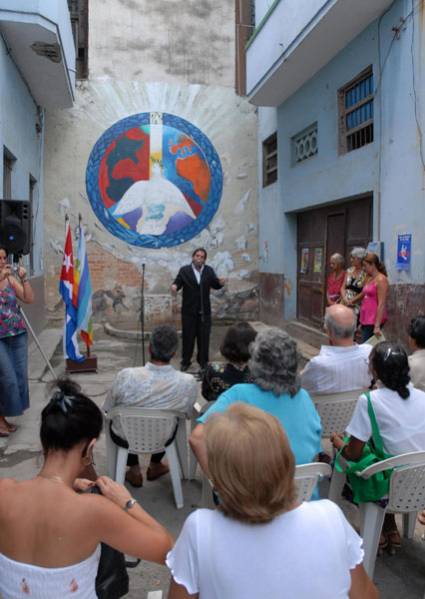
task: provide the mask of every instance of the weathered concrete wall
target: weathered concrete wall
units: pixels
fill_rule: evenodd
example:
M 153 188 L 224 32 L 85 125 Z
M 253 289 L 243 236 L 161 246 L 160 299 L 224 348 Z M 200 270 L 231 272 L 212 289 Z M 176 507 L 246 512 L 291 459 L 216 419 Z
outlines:
M 192 250 L 201 245 L 209 251 L 208 263 L 229 280 L 225 290 L 213 293 L 213 313 L 220 318 L 256 318 L 258 314 L 257 269 L 257 212 L 256 117 L 254 107 L 234 93 L 234 3 L 228 0 L 213 4 L 207 1 L 182 3 L 174 1 L 155 2 L 111 1 L 106 12 L 101 0 L 93 0 L 90 5 L 89 80 L 78 83 L 74 109 L 49 114 L 46 133 L 46 244 L 45 248 L 47 303 L 52 313 L 61 313 L 57 285 L 63 245 L 64 213 L 68 213 L 74 228 L 80 212 L 87 230 L 88 248 L 94 293 L 93 302 L 95 319 L 129 324 L 139 318 L 142 263 L 146 265 L 145 288 L 145 308 L 148 324 L 177 318 L 179 301 L 170 299 L 169 287 L 180 266 L 189 262 Z M 87 162 L 94 144 L 106 129 L 122 118 L 141 112 L 167 112 L 186 119 L 202 131 L 211 141 L 218 153 L 223 168 L 223 193 L 219 208 L 212 221 L 198 236 L 179 246 L 152 250 L 129 245 L 107 232 L 93 212 L 86 195 L 85 178 Z
M 91 78 L 106 77 L 127 81 L 160 81 L 170 83 L 194 83 L 234 87 L 234 49 L 235 9 L 233 0 L 221 0 L 217 3 L 210 0 L 188 0 L 184 2 L 177 0 L 108 0 L 107 9 L 104 0 L 90 0 L 89 15 L 90 22 L 89 67 Z
M 267 324 L 275 326 L 279 326 L 283 323 L 284 307 L 284 278 L 282 274 L 260 273 L 259 276 L 260 320 Z

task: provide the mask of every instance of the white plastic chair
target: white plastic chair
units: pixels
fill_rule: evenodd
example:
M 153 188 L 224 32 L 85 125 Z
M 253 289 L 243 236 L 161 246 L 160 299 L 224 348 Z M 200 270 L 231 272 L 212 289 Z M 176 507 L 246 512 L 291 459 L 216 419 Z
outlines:
M 316 486 L 321 479 L 325 477 L 331 478 L 332 473 L 332 469 L 329 464 L 316 462 L 297 466 L 295 470 L 295 482 L 297 490 L 297 498 L 299 502 L 309 501 Z M 212 483 L 204 473 L 202 479 L 202 488 L 201 507 L 213 509 L 216 507 L 213 500 L 212 493 Z
M 188 476 L 186 419 L 184 414 L 171 410 L 158 410 L 147 408 L 117 406 L 110 411 L 107 416 L 108 421 L 119 416 L 123 431 L 129 445 L 128 449 L 116 446 L 110 437 L 109 430 L 109 421 L 106 427 L 107 455 L 108 471 L 117 482 L 124 484 L 128 453 L 143 454 L 151 454 L 165 451 L 169 465 L 175 501 L 177 508 L 183 508 L 183 497 L 181 483 L 181 472 Z M 174 432 L 176 425 L 178 425 L 177 433 L 172 443 L 165 445 Z
M 316 486 L 321 479 L 325 477 L 331 478 L 332 473 L 332 469 L 330 465 L 325 463 L 315 462 L 296 466 L 295 473 L 295 482 L 297 489 L 297 498 L 299 502 L 309 501 Z
M 407 453 L 384 460 L 367 468 L 357 475 L 367 480 L 374 473 L 394 468 L 391 478 L 387 507 L 383 508 L 374 502 L 363 503 L 359 505 L 361 517 L 361 535 L 363 539 L 363 545 L 365 554 L 363 564 L 369 576 L 373 577 L 377 551 L 384 518 L 386 512 L 403 513 L 403 535 L 407 538 L 413 538 L 414 530 L 418 511 L 425 509 L 425 451 Z M 334 471 L 329 498 L 336 501 L 337 495 L 345 481 L 345 474 Z M 333 484 L 335 478 L 339 484 Z
M 332 432 L 338 432 L 343 433 L 350 421 L 359 396 L 366 391 L 362 389 L 347 392 L 318 395 L 313 395 L 312 398 L 316 408 L 320 416 L 322 425 L 322 438 L 329 438 Z

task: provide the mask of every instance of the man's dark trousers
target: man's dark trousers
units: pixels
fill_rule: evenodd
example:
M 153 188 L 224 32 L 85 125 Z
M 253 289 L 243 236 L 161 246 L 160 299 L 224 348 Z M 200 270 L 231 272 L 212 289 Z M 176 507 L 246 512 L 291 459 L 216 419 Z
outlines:
M 183 367 L 189 367 L 194 349 L 195 339 L 197 344 L 197 361 L 201 368 L 205 368 L 209 360 L 209 342 L 211 327 L 211 315 L 205 316 L 200 314 L 196 316 L 182 314 L 182 358 L 181 362 Z

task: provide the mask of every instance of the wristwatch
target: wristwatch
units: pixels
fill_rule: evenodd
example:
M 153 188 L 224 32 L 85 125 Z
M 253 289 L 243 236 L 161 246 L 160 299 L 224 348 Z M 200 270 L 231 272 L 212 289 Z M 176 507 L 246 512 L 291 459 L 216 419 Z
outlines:
M 127 512 L 137 503 L 136 499 L 132 498 L 126 502 L 126 503 L 123 509 L 124 509 L 125 512 Z

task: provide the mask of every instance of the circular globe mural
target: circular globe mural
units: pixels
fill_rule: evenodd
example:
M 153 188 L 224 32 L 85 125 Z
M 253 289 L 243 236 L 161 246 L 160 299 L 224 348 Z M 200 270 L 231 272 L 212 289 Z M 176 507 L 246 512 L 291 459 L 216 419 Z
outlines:
M 195 126 L 182 118 L 166 113 L 140 113 L 118 121 L 103 133 L 92 149 L 87 166 L 86 184 L 89 200 L 96 215 L 110 233 L 133 245 L 151 248 L 172 247 L 187 241 L 197 235 L 208 225 L 218 208 L 222 192 L 223 180 L 220 159 L 210 140 Z

